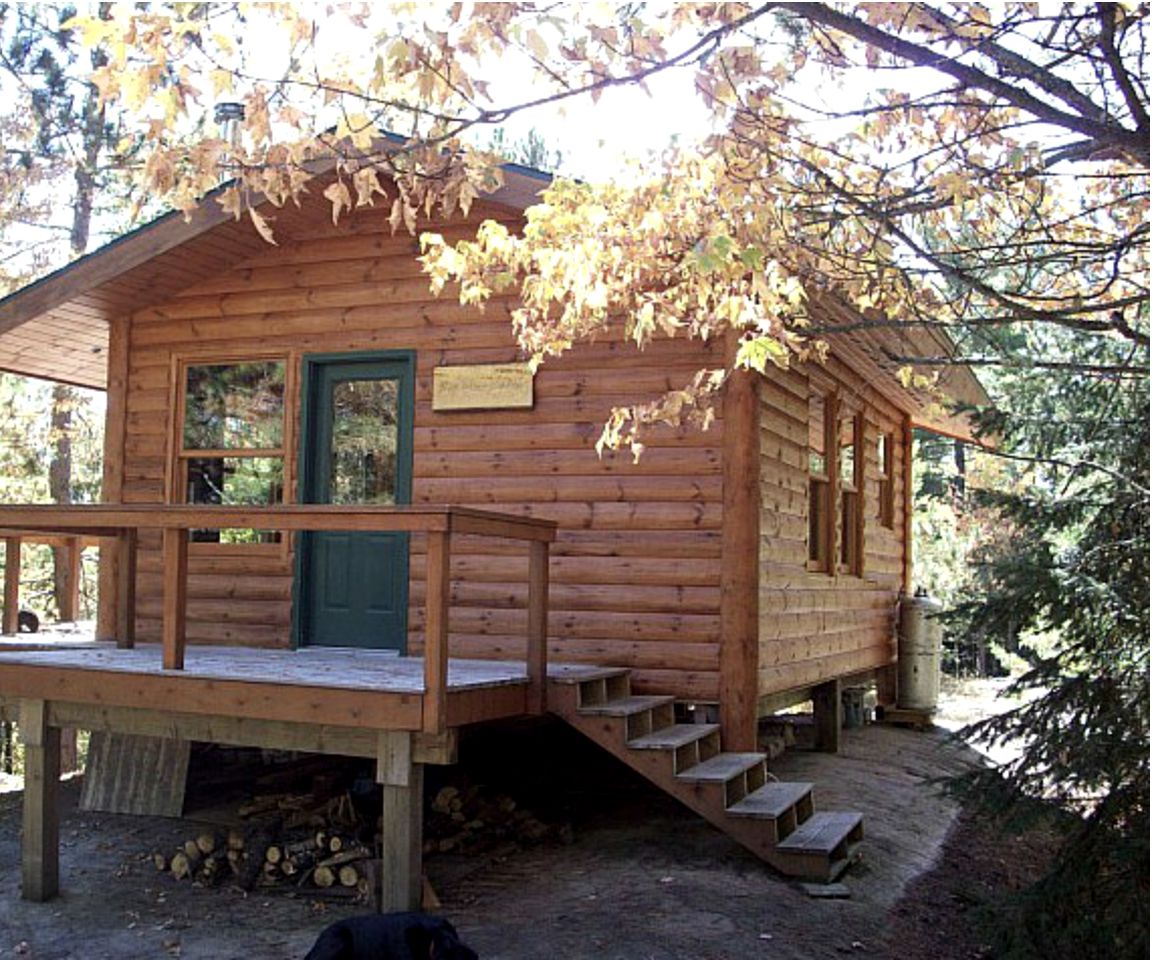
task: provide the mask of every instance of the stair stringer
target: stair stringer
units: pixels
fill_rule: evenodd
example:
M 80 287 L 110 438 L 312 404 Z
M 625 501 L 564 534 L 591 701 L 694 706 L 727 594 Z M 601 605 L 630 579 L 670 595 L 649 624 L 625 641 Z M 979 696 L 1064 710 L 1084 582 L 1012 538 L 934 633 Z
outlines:
M 628 669 L 558 668 L 549 685 L 549 709 L 574 728 L 786 876 L 830 883 L 846 868 L 862 834 L 860 820 L 846 829 L 846 836 L 831 855 L 779 849 L 779 844 L 814 814 L 812 796 L 808 795 L 782 817 L 753 817 L 734 814 L 727 809 L 769 781 L 765 755 L 726 755 L 749 758 L 736 766 L 750 765 L 741 774 L 725 780 L 697 780 L 677 778 L 696 764 L 721 755 L 719 728 L 703 724 L 703 735 L 693 743 L 693 750 L 639 749 L 628 744 L 646 733 L 669 728 L 672 724 L 672 698 L 648 698 L 668 702 L 667 710 L 654 708 L 631 715 L 589 714 L 588 708 L 607 707 L 629 696 L 629 673 Z M 593 703 L 582 699 L 582 690 L 592 690 Z M 645 718 L 656 710 L 659 719 Z

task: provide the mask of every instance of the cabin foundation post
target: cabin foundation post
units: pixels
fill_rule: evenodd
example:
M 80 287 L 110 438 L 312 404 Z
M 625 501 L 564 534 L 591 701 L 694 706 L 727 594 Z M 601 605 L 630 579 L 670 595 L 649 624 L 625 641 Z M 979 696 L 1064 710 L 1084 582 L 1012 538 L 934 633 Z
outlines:
M 820 752 L 837 753 L 840 747 L 841 715 L 841 683 L 838 678 L 814 687 L 812 695 L 815 737 L 815 749 Z
M 419 910 L 421 906 L 422 884 L 423 764 L 413 762 L 412 735 L 404 731 L 389 731 L 380 733 L 378 742 L 377 777 L 383 792 L 382 831 L 382 873 L 380 879 L 380 911 L 386 912 Z
M 749 370 L 733 370 L 724 388 L 722 421 L 723 437 L 723 498 L 719 676 L 720 712 L 723 748 L 729 751 L 752 751 L 757 749 L 759 634 L 760 460 L 758 429 L 759 400 L 757 374 Z M 735 355 L 736 343 L 731 346 L 731 357 Z
M 47 703 L 42 700 L 25 700 L 21 702 L 20 730 L 25 749 L 25 780 L 23 805 L 22 876 L 22 897 L 27 900 L 41 902 L 51 899 L 59 893 L 59 822 L 60 730 L 48 725 Z

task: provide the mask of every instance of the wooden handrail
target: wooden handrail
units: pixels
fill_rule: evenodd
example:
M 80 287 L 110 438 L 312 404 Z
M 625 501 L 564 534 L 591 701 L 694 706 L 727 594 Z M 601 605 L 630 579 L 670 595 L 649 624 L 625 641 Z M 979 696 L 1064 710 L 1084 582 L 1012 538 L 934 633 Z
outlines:
M 137 539 L 141 530 L 161 530 L 163 567 L 162 652 L 164 669 L 183 670 L 185 645 L 189 530 L 243 528 L 315 531 L 421 532 L 428 534 L 426 595 L 425 684 L 422 726 L 425 733 L 440 734 L 447 726 L 451 535 L 478 535 L 525 541 L 529 543 L 527 663 L 528 680 L 527 709 L 534 713 L 544 712 L 546 687 L 549 543 L 556 538 L 555 522 L 453 506 L 369 506 L 295 505 L 256 507 L 103 504 L 64 506 L 38 505 L 0 506 L 0 536 L 19 553 L 20 537 L 67 535 L 118 539 L 120 554 L 117 600 L 118 645 L 130 648 L 134 642 Z M 5 603 L 4 626 L 16 616 Z M 6 577 L 6 601 L 10 598 L 10 577 Z
M 555 522 L 456 506 L 348 506 L 299 504 L 279 506 L 245 507 L 162 505 L 77 505 L 64 507 L 48 505 L 0 506 L 0 536 L 39 531 L 106 536 L 116 535 L 121 528 L 151 529 L 182 528 L 246 528 L 300 530 L 419 532 L 439 531 L 551 542 L 555 537 Z

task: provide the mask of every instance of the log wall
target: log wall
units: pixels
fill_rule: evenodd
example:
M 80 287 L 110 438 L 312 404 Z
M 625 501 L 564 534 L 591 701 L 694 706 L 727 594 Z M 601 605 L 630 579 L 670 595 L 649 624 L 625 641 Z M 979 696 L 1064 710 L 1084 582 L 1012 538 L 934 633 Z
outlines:
M 379 210 L 356 214 L 337 228 L 326 226 L 322 210 L 303 239 L 280 236 L 279 245 L 130 318 L 122 493 L 125 503 L 177 502 L 169 477 L 173 456 L 176 364 L 184 357 L 206 362 L 282 353 L 293 368 L 304 354 L 373 350 L 417 351 L 413 502 L 480 507 L 557 520 L 561 528 L 551 555 L 550 657 L 634 667 L 638 688 L 709 701 L 718 695 L 722 469 L 722 424 L 703 432 L 656 430 L 639 464 L 628 455 L 598 459 L 592 447 L 611 408 L 682 386 L 699 368 L 722 363 L 721 351 L 680 340 L 654 343 L 641 354 L 625 341 L 587 344 L 537 371 L 534 409 L 435 413 L 431 408 L 433 369 L 439 365 L 514 361 L 508 301 L 496 300 L 483 311 L 460 306 L 450 292 L 434 300 L 414 260 L 416 241 L 407 235 L 391 236 Z M 193 545 L 190 559 L 188 641 L 282 648 L 291 643 L 292 551 L 286 545 Z M 454 539 L 451 651 L 454 656 L 524 657 L 527 550 L 490 541 Z M 159 640 L 161 596 L 159 541 L 146 535 L 141 541 L 138 639 Z M 410 598 L 410 652 L 420 650 L 424 611 L 424 543 L 414 536 Z M 512 217 L 507 209 L 478 205 L 470 222 L 432 228 L 451 238 L 470 236 L 483 216 Z M 295 452 L 289 440 L 285 498 L 295 500 Z M 291 419 L 299 413 L 299 397 L 292 397 Z
M 896 605 L 903 581 L 906 490 L 903 423 L 906 417 L 846 365 L 833 356 L 818 372 L 803 368 L 771 372 L 759 382 L 761 479 L 758 695 L 765 697 L 883 666 L 893 660 Z M 832 391 L 864 414 L 864 549 L 861 576 L 813 571 L 808 561 L 808 511 L 809 393 L 811 377 L 820 380 L 822 392 Z M 892 528 L 883 527 L 879 519 L 877 436 L 883 429 L 893 437 L 894 509 Z

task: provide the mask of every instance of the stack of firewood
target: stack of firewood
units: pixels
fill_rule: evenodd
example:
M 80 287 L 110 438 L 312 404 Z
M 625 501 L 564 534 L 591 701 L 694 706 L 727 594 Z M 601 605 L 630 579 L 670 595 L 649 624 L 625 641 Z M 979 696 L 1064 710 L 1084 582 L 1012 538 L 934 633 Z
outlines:
M 462 789 L 455 786 L 445 786 L 432 799 L 424 824 L 424 850 L 426 854 L 453 852 L 476 854 L 501 843 L 535 844 L 549 841 L 572 842 L 572 829 L 568 824 L 552 825 L 545 823 L 528 810 L 520 807 L 514 799 L 505 794 L 493 793 L 481 786 L 472 786 Z
M 251 824 L 227 832 L 205 831 L 188 840 L 171 855 L 159 851 L 152 856 L 158 870 L 170 872 L 174 878 L 212 887 L 230 879 L 247 891 L 259 886 L 297 886 L 313 893 L 324 891 L 333 896 L 353 896 L 367 900 L 372 896 L 379 861 L 361 837 L 365 829 L 347 794 L 319 803 L 309 793 L 260 796 L 240 807 L 238 813 Z
M 372 901 L 380 868 L 382 824 L 377 818 L 374 832 L 371 812 L 367 823 L 347 792 L 333 793 L 333 785 L 317 778 L 311 792 L 260 794 L 235 809 L 242 824 L 229 830 L 205 830 L 188 839 L 174 852 L 157 852 L 152 855 L 158 870 L 171 873 L 174 879 L 211 887 L 231 881 L 246 891 L 259 887 L 277 887 L 309 895 Z M 477 856 L 509 844 L 524 845 L 552 841 L 566 843 L 572 840 L 571 826 L 547 824 L 507 795 L 479 786 L 445 786 L 436 793 L 425 813 L 424 848 L 426 855 L 451 852 Z

